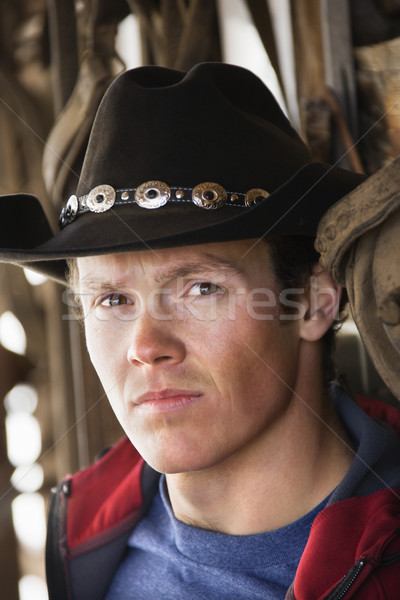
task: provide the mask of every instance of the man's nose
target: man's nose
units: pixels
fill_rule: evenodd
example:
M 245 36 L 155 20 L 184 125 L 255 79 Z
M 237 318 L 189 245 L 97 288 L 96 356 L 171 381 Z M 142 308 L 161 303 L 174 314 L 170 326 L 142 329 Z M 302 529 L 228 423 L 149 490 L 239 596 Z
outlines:
M 184 360 L 186 352 L 184 342 L 174 331 L 174 325 L 176 325 L 172 319 L 163 319 L 157 318 L 146 311 L 137 318 L 133 323 L 131 337 L 127 355 L 128 362 L 133 365 L 138 366 L 153 365 L 171 366 L 178 364 Z

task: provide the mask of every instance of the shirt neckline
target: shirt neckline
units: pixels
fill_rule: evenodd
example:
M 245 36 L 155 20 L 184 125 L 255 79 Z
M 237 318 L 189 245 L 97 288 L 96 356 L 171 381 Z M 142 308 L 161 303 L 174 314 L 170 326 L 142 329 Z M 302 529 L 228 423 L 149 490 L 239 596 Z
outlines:
M 229 535 L 202 529 L 183 523 L 175 517 L 169 500 L 165 476 L 163 474 L 160 479 L 158 502 L 162 505 L 158 508 L 164 511 L 168 519 L 175 546 L 180 553 L 190 560 L 217 567 L 227 567 L 241 569 L 264 569 L 272 566 L 299 562 L 307 542 L 312 523 L 317 515 L 328 504 L 329 496 L 308 513 L 292 523 L 273 531 L 249 535 Z

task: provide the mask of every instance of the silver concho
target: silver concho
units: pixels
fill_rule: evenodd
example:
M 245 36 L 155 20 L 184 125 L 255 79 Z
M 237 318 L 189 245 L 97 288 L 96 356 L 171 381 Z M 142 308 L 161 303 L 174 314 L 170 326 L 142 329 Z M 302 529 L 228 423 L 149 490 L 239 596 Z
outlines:
M 192 201 L 198 206 L 207 209 L 215 209 L 223 206 L 227 199 L 227 192 L 221 185 L 211 182 L 206 182 L 198 185 L 192 190 Z
M 65 207 L 62 210 L 59 219 L 59 223 L 60 229 L 64 227 L 74 220 L 79 208 L 79 203 L 76 195 L 72 195 L 68 200 Z
M 163 182 L 159 181 L 149 181 L 142 184 L 136 189 L 135 196 L 135 201 L 140 207 L 148 209 L 155 209 L 163 206 L 167 203 L 171 196 L 171 190 L 169 186 Z
M 115 203 L 116 195 L 115 191 L 113 187 L 108 185 L 99 185 L 92 189 L 89 193 L 86 200 L 86 205 L 90 211 L 97 213 L 101 213 L 106 211 L 110 209 Z
M 76 195 L 71 195 L 67 202 L 65 209 L 66 209 L 66 213 L 69 219 L 73 220 L 76 215 L 78 211 L 79 206 L 78 199 Z
M 245 203 L 246 207 L 251 207 L 255 205 L 264 200 L 270 196 L 269 192 L 259 188 L 253 188 L 246 193 L 245 198 Z

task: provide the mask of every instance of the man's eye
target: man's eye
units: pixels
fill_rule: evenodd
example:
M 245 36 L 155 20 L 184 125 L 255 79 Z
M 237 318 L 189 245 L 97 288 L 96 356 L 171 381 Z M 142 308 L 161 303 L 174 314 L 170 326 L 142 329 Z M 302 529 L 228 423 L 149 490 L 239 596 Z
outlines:
M 118 293 L 114 293 L 109 295 L 100 302 L 101 306 L 110 307 L 119 307 L 117 306 L 132 304 L 132 303 L 125 295 Z
M 203 295 L 201 296 L 211 295 L 222 291 L 222 288 L 218 285 L 211 282 L 200 282 L 192 285 L 187 295 L 192 296 Z

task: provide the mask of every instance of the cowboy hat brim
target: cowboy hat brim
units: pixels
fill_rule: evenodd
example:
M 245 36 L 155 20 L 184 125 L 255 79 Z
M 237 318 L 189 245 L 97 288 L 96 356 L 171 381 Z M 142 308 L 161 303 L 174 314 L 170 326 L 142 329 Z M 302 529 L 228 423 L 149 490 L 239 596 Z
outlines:
M 20 194 L 0 197 L 0 208 L 2 216 L 0 226 L 0 237 L 3 246 L 0 250 L 0 261 L 12 263 L 35 270 L 65 285 L 66 259 L 74 257 L 109 254 L 252 238 L 266 238 L 273 235 L 305 235 L 315 237 L 318 223 L 327 209 L 364 181 L 365 176 L 320 163 L 309 163 L 265 199 L 252 207 L 225 206 L 212 210 L 206 210 L 192 203 L 169 203 L 151 211 L 134 204 L 116 206 L 102 213 L 85 212 L 61 231 L 54 235 L 39 201 L 33 196 Z

